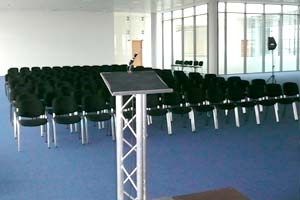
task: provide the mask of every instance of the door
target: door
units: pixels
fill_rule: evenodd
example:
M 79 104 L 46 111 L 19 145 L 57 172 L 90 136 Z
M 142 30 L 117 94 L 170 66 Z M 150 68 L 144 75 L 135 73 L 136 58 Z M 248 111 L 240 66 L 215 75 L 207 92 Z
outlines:
M 143 65 L 142 58 L 142 42 L 144 41 L 140 40 L 132 40 L 132 55 L 133 57 L 136 52 L 138 54 L 133 64 L 135 66 L 141 66 Z

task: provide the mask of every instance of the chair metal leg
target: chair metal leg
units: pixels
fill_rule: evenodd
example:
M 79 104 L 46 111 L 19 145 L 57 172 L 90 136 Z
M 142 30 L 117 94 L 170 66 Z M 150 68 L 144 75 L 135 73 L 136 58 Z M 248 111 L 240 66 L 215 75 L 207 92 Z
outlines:
M 14 110 L 13 115 L 13 122 L 14 136 L 15 140 L 17 137 L 17 120 L 16 113 Z
M 192 132 L 195 132 L 196 131 L 195 124 L 195 114 L 193 108 L 189 113 L 189 117 L 191 122 L 191 126 Z
M 216 129 L 220 128 L 218 127 L 218 123 L 217 110 L 215 107 L 213 111 L 214 125 L 215 129 Z
M 235 116 L 236 127 L 240 127 L 239 113 L 238 108 L 239 107 L 236 107 L 234 108 Z
M 83 121 L 81 118 L 80 122 L 81 132 L 81 136 L 82 144 L 86 144 L 87 142 L 87 138 L 85 138 L 84 129 L 83 125 Z M 77 124 L 75 124 L 76 126 L 77 128 Z
M 47 136 L 47 143 L 49 150 L 50 148 L 50 130 L 49 123 L 48 121 L 46 125 L 47 129 L 47 134 L 46 132 Z
M 40 127 L 40 134 L 42 138 L 44 135 L 44 128 L 42 124 Z
M 54 146 L 57 147 L 57 141 L 56 128 L 55 120 L 53 119 L 52 119 L 53 133 Z
M 85 133 L 87 141 L 88 143 L 88 124 L 87 119 L 85 116 L 83 119 L 84 121 Z
M 21 143 L 20 130 L 20 125 L 18 120 L 17 123 L 17 148 L 19 153 L 21 150 L 20 145 L 21 147 Z
M 171 135 L 172 133 L 172 128 L 171 121 L 170 112 L 166 113 L 166 118 L 167 124 L 168 134 Z
M 298 120 L 298 114 L 297 109 L 296 102 L 294 102 L 292 103 L 294 118 L 296 120 Z
M 78 123 L 74 124 L 74 128 L 75 130 L 73 131 L 78 132 L 78 124 L 76 124 Z
M 278 103 L 274 104 L 273 108 L 274 106 L 274 110 L 276 121 L 277 122 L 279 122 L 278 107 Z
M 260 106 L 256 105 L 254 107 L 256 119 L 256 124 L 259 125 L 260 124 L 260 120 L 259 107 Z
M 114 142 L 116 138 L 115 137 L 115 125 L 114 121 L 115 119 L 113 115 L 111 118 L 111 129 L 112 139 Z
M 245 107 L 242 107 L 242 112 L 244 115 L 247 111 Z

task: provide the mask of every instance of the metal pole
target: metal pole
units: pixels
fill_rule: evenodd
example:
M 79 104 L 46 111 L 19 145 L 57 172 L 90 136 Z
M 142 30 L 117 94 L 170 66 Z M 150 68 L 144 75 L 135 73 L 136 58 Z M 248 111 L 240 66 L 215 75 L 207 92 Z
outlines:
M 145 94 L 142 95 L 143 105 L 143 186 L 144 196 L 144 200 L 147 200 L 147 190 L 146 179 L 147 181 L 146 172 L 146 147 L 147 129 L 147 124 L 146 120 L 147 114 L 146 107 L 147 109 L 147 95 Z
M 142 94 L 136 94 L 136 149 L 137 147 L 136 152 L 137 157 L 136 161 L 137 173 L 136 172 L 137 178 L 137 200 L 142 200 L 144 196 L 143 191 L 144 186 L 143 185 L 143 173 L 144 175 L 143 168 L 144 170 L 143 161 L 143 126 L 144 122 L 143 115 L 143 101 Z
M 118 95 L 117 97 L 116 95 L 116 148 L 117 168 L 117 198 L 118 200 L 122 200 L 124 199 L 123 196 L 124 187 L 123 183 L 124 179 L 124 175 L 122 169 L 123 161 L 122 163 L 123 149 L 123 122 L 121 117 L 122 115 L 122 109 L 123 97 Z

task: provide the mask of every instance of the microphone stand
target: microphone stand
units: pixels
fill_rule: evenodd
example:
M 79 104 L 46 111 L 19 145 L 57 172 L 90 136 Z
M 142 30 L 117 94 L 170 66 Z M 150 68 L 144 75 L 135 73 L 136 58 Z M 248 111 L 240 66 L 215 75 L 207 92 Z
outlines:
M 132 73 L 132 68 L 133 70 L 134 66 L 133 64 L 135 60 L 138 55 L 136 52 L 133 57 L 129 62 L 129 63 L 127 71 L 128 73 Z
M 274 62 L 274 52 L 273 51 L 275 50 L 272 50 L 272 74 L 267 80 L 267 82 L 271 81 L 271 83 L 276 83 L 275 75 L 274 70 L 275 67 Z

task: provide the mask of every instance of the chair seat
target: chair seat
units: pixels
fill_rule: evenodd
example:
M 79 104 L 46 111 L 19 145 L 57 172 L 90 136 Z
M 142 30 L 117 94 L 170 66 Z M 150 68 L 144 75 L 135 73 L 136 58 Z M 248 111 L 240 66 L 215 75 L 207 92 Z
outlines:
M 286 98 L 278 99 L 278 103 L 283 104 L 292 104 L 294 102 L 299 101 L 299 97 L 290 97 Z
M 147 113 L 148 115 L 153 116 L 161 116 L 166 114 L 167 112 L 167 110 L 165 109 L 150 109 L 152 110 L 148 110 Z
M 223 110 L 231 110 L 235 108 L 237 106 L 233 103 L 225 103 L 217 105 L 217 108 Z
M 256 101 L 248 101 L 244 102 L 240 102 L 236 104 L 239 106 L 244 107 L 254 107 L 256 105 Z
M 213 110 L 215 108 L 211 105 L 199 105 L 195 106 L 191 106 L 195 111 L 200 112 L 209 112 Z
M 259 101 L 259 104 L 265 106 L 271 106 L 277 103 L 279 101 L 276 99 L 265 99 L 267 100 L 263 100 Z
M 72 124 L 80 122 L 81 118 L 79 117 L 81 116 L 75 115 L 71 116 L 55 116 L 54 120 L 55 120 L 56 123 L 61 124 Z
M 31 127 L 43 125 L 47 123 L 47 119 L 21 119 L 23 120 L 19 120 L 19 122 L 22 126 L 26 126 Z
M 87 114 L 86 116 L 88 120 L 96 122 L 106 121 L 110 119 L 111 119 L 111 114 L 107 113 L 102 113 L 98 114 L 94 113 L 96 114 Z
M 189 107 L 176 107 L 168 109 L 173 113 L 176 114 L 185 114 L 190 112 L 191 110 L 191 108 Z

